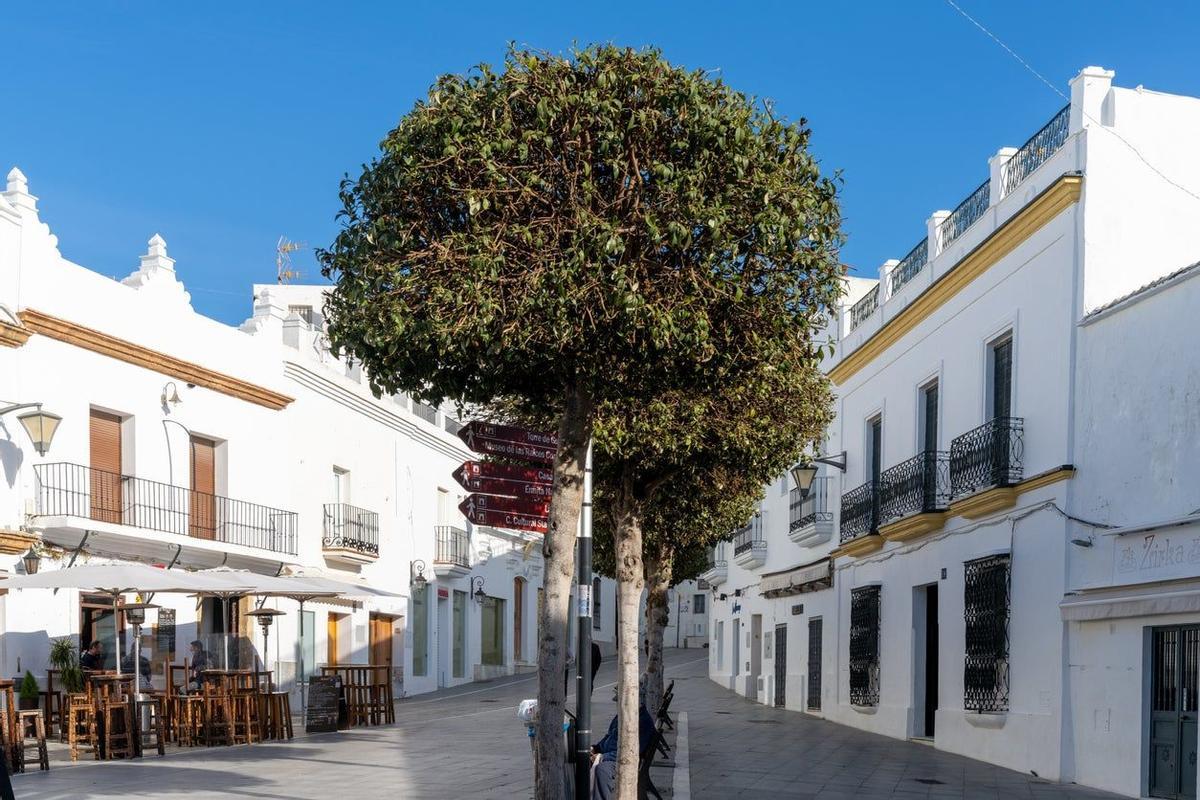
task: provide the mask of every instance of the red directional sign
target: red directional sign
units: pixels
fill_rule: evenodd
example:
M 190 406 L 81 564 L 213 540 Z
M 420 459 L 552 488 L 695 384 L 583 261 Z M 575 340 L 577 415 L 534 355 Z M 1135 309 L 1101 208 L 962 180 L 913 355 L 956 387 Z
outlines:
M 484 494 L 531 498 L 549 498 L 552 493 L 553 475 L 550 469 L 505 465 L 474 461 L 466 461 L 452 473 L 455 480 L 467 490 Z
M 552 464 L 557 446 L 557 435 L 533 431 L 513 426 L 499 425 L 473 420 L 458 431 L 458 436 L 473 452 L 535 463 Z
M 548 499 L 529 499 L 509 497 L 484 495 L 472 493 L 465 500 L 459 504 L 459 508 L 466 517 L 471 518 L 472 513 L 478 510 L 495 511 L 516 514 L 533 517 L 546 517 L 549 512 L 550 503 Z
M 473 524 L 501 528 L 524 530 L 542 534 L 546 533 L 548 529 L 548 521 L 546 516 L 534 516 L 477 508 L 472 512 L 464 514 Z

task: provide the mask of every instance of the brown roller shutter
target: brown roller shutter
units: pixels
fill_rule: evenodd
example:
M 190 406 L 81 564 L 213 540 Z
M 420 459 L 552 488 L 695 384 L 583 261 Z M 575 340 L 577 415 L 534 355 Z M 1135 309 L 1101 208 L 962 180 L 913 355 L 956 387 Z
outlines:
M 190 442 L 191 458 L 191 500 L 190 535 L 198 538 L 209 539 L 216 539 L 215 456 L 215 442 L 192 435 Z
M 90 496 L 90 517 L 95 520 L 118 524 L 123 522 L 123 511 L 121 433 L 121 420 L 118 416 L 93 409 L 90 413 L 90 468 L 89 472 Z

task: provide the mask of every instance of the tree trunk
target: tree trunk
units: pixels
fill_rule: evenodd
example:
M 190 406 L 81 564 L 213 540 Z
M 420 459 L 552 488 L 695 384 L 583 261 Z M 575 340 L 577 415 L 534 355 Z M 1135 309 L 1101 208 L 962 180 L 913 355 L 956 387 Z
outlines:
M 639 654 L 642 646 L 639 640 L 640 601 L 645 582 L 643 562 L 642 521 L 639 503 L 626 490 L 620 499 L 622 506 L 617 513 L 616 567 L 618 584 L 619 625 L 618 638 L 618 712 L 619 720 L 616 800 L 637 800 L 639 756 Z
M 664 690 L 664 678 L 663 641 L 664 631 L 669 622 L 668 591 L 672 578 L 673 554 L 668 547 L 660 546 L 647 554 L 646 563 L 647 587 L 646 616 L 646 635 L 649 643 L 645 669 L 646 695 L 646 707 L 651 715 L 655 715 L 662 701 Z
M 583 478 L 587 447 L 591 436 L 592 406 L 589 398 L 574 390 L 568 396 L 559 426 L 557 452 L 553 467 L 554 480 L 548 528 L 543 545 L 544 569 L 544 599 L 538 614 L 538 713 L 536 730 L 535 779 L 537 800 L 564 800 L 565 753 L 562 728 L 565 702 L 564 676 L 567 663 L 569 596 L 574 571 L 576 535 L 582 500 Z

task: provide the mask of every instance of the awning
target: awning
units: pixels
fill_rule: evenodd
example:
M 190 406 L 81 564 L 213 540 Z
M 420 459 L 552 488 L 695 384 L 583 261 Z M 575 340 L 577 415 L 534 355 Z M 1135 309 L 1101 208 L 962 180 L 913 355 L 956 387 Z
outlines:
M 1086 621 L 1196 612 L 1200 612 L 1200 582 L 1191 581 L 1167 585 L 1143 586 L 1126 586 L 1084 591 L 1064 597 L 1059 605 L 1062 618 L 1069 621 Z
M 764 575 L 760 582 L 759 593 L 766 597 L 781 597 L 830 588 L 833 582 L 832 562 L 826 557 L 813 562 L 781 571 Z

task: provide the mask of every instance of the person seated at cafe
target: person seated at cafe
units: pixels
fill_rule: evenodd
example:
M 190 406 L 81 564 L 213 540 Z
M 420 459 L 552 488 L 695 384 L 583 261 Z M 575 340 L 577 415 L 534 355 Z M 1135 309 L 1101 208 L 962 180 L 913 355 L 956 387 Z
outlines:
M 609 800 L 616 796 L 615 788 L 619 729 L 619 716 L 614 716 L 609 726 L 607 734 L 591 748 L 594 765 L 591 796 L 592 800 Z M 643 684 L 639 692 L 639 735 L 638 754 L 642 754 L 650 747 L 655 731 L 655 721 L 645 707 L 645 688 Z
M 197 690 L 202 688 L 204 679 L 203 671 L 208 669 L 208 662 L 207 655 L 200 641 L 197 640 L 190 643 L 190 662 L 188 680 L 188 685 Z
M 151 676 L 151 665 L 149 660 L 145 655 L 141 655 L 139 659 L 139 672 L 142 689 L 148 689 L 152 687 Z M 132 649 L 122 658 L 121 670 L 123 673 L 131 675 L 134 673 L 134 653 Z
M 88 647 L 80 657 L 80 665 L 81 669 L 95 671 L 104 669 L 104 645 L 100 640 L 94 640 Z

